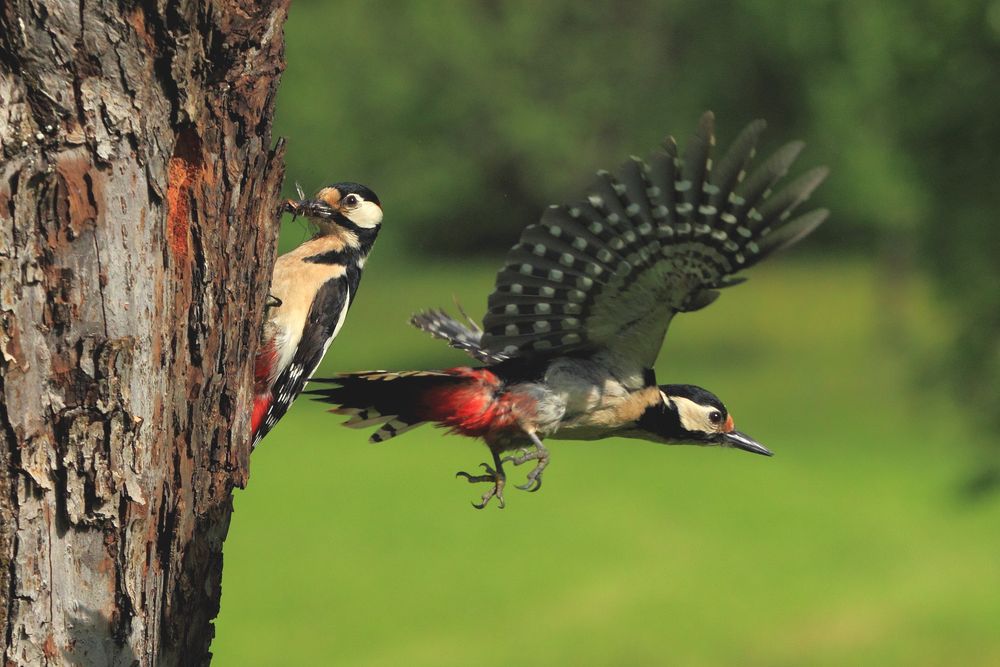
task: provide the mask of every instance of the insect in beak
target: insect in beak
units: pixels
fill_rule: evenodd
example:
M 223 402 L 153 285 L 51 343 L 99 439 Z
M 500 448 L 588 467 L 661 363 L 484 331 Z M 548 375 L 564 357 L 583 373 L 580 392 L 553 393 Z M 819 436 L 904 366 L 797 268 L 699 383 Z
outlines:
M 317 199 L 307 199 L 301 185 L 297 181 L 295 187 L 299 200 L 287 199 L 282 205 L 282 211 L 291 213 L 293 217 L 293 221 L 300 215 L 317 218 L 328 219 L 332 218 L 334 214 L 334 209 L 325 202 Z

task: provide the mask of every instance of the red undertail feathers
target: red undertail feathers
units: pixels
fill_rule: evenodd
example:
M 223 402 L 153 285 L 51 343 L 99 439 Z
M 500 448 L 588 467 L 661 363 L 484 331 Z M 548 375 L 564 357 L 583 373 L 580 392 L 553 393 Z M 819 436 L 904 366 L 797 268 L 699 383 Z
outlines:
M 372 371 L 338 376 L 327 381 L 340 385 L 308 392 L 323 401 L 337 406 L 330 411 L 351 416 L 344 426 L 359 428 L 384 422 L 382 426 L 370 439 L 377 442 L 393 437 L 423 422 L 432 422 L 464 435 L 478 437 L 497 429 L 510 426 L 513 422 L 507 401 L 503 400 L 503 381 L 487 368 L 458 367 L 441 371 L 417 371 L 396 373 L 381 371 Z
M 252 437 L 256 436 L 266 413 L 272 401 L 270 393 L 258 394 L 254 396 L 254 403 L 251 421 L 251 429 Z

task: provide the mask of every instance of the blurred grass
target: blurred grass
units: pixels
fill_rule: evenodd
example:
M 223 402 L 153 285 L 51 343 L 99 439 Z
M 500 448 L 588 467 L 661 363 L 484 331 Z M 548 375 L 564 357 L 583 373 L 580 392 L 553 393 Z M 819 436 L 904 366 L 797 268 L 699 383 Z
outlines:
M 912 373 L 879 328 L 880 310 L 872 268 L 860 262 L 780 259 L 752 270 L 749 284 L 728 290 L 711 309 L 675 320 L 657 369 L 661 382 L 697 382 L 721 395 L 741 428 L 777 451 L 773 459 L 723 451 L 616 440 L 593 443 L 556 442 L 544 489 L 536 495 L 509 490 L 507 509 L 477 512 L 468 505 L 481 491 L 452 477 L 455 470 L 472 469 L 487 455 L 483 445 L 424 427 L 380 447 L 367 444 L 365 433 L 343 429 L 317 405 L 301 399 L 254 455 L 250 487 L 236 496 L 236 511 L 225 550 L 224 593 L 214 649 L 216 665 L 329 664 L 362 665 L 845 665 L 1000 665 L 1000 533 L 1000 503 L 962 504 L 954 489 L 968 467 L 967 428 L 950 398 L 912 383 Z M 408 263 L 376 251 L 364 278 L 359 302 L 320 371 L 458 365 L 465 358 L 404 324 L 414 307 L 450 304 L 453 293 L 478 316 L 492 284 L 493 264 Z M 916 286 L 901 306 L 913 344 L 932 346 L 945 334 L 924 290 Z

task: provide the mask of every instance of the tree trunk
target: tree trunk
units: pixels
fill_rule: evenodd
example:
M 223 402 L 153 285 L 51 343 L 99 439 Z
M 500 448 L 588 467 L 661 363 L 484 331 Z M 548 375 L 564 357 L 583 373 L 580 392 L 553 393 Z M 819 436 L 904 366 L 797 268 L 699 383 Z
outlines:
M 1 0 L 0 5 L 0 532 L 0 641 L 5 665 L 80 664 L 206 664 L 220 597 L 222 549 L 232 510 L 231 491 L 248 480 L 248 409 L 252 402 L 252 366 L 275 249 L 278 192 L 283 170 L 281 149 L 271 150 L 271 124 L 276 88 L 283 66 L 283 34 L 287 0 L 227 1 Z

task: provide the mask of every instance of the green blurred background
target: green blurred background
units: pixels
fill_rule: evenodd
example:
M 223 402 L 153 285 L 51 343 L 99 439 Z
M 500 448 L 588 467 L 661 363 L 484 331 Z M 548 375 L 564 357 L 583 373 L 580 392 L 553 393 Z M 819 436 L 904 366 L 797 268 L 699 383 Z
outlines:
M 278 102 L 277 132 L 289 138 L 287 195 L 298 180 L 308 192 L 337 179 L 362 181 L 378 191 L 387 213 L 383 231 L 347 324 L 325 360 L 320 374 L 372 368 L 428 368 L 465 363 L 462 355 L 406 326 L 410 312 L 459 299 L 478 317 L 507 247 L 546 204 L 573 200 L 597 169 L 649 151 L 667 132 L 684 142 L 703 109 L 714 109 L 722 146 L 755 116 L 769 119 L 766 150 L 797 136 L 808 140 L 800 168 L 828 163 L 833 173 L 813 201 L 834 211 L 830 221 L 800 248 L 751 270 L 749 284 L 728 290 L 711 309 L 675 320 L 657 367 L 661 380 L 708 386 L 724 399 L 742 428 L 777 452 L 775 458 L 621 440 L 556 444 L 542 493 L 508 492 L 508 509 L 477 512 L 468 505 L 482 491 L 452 477 L 486 459 L 484 446 L 425 427 L 377 447 L 308 401 L 300 400 L 253 456 L 251 484 L 240 494 L 225 551 L 224 595 L 213 652 L 218 665 L 995 665 L 1000 664 L 1000 435 L 1000 187 L 1000 2 L 933 0 L 743 2 L 297 2 L 287 22 L 287 65 Z M 282 251 L 308 238 L 309 230 L 295 222 L 282 231 Z

